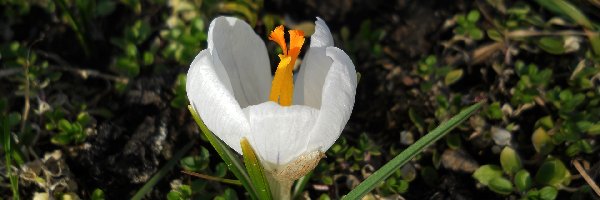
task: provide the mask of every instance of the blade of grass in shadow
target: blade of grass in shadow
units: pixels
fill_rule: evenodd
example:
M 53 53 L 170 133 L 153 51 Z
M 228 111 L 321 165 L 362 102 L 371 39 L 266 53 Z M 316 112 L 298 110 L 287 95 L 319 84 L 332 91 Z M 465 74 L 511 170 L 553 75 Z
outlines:
M 398 170 L 415 156 L 424 150 L 428 146 L 436 141 L 445 135 L 465 120 L 481 107 L 482 103 L 479 102 L 463 110 L 457 115 L 452 118 L 421 138 L 398 155 L 397 156 L 371 175 L 345 196 L 341 199 L 359 199 L 375 188 L 381 181 L 383 181 Z
M 297 199 L 301 194 L 303 192 L 306 185 L 309 181 L 311 176 L 312 176 L 313 172 L 311 170 L 311 172 L 297 180 L 293 188 L 292 195 L 292 199 Z
M 67 21 L 69 24 L 73 29 L 77 36 L 78 41 L 82 47 L 86 56 L 89 57 L 90 55 L 90 49 L 84 36 L 85 28 L 84 23 L 80 20 L 82 19 L 74 17 L 73 13 L 67 6 L 67 4 L 65 0 L 54 0 L 54 1 L 62 11 L 66 13 Z
M 9 177 L 10 181 L 10 186 L 12 191 L 13 197 L 13 199 L 18 200 L 20 199 L 18 189 L 18 176 L 12 173 L 12 159 L 13 151 L 11 143 L 12 142 L 10 137 L 9 122 L 9 118 L 7 117 L 3 117 L 2 124 L 2 145 L 4 148 L 6 163 L 7 176 Z
M 566 1 L 562 0 L 536 0 L 541 6 L 551 11 L 561 15 L 564 15 L 570 18 L 578 24 L 584 27 L 589 29 L 593 29 L 592 24 L 592 23 L 578 8 Z
M 243 165 L 238 158 L 236 153 L 231 151 L 228 146 L 209 130 L 195 111 L 191 106 L 187 106 L 194 119 L 200 128 L 202 133 L 203 133 L 212 145 L 228 167 L 231 172 L 238 178 L 252 199 L 259 199 L 255 188 L 251 183 L 249 175 L 247 174 Z
M 257 194 L 260 200 L 268 200 L 272 199 L 270 188 L 266 177 L 264 173 L 264 169 L 254 151 L 250 144 L 246 138 L 242 138 L 241 142 L 240 142 L 243 153 L 244 161 L 247 170 L 253 185 L 254 185 L 257 190 Z
M 193 146 L 195 142 L 191 141 L 188 143 L 181 149 L 169 160 L 165 166 L 164 166 L 155 174 L 153 176 L 147 183 L 142 186 L 131 199 L 134 200 L 139 200 L 143 198 L 146 194 L 150 192 L 153 188 L 166 174 L 172 170 L 172 169 L 181 159 Z

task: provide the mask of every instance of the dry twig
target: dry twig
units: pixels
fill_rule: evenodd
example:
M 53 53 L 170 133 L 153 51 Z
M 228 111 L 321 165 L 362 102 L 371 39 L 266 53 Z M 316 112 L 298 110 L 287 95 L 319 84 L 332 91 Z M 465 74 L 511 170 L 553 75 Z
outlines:
M 572 163 L 575 167 L 577 170 L 588 184 L 594 191 L 596 194 L 597 195 L 600 197 L 600 189 L 596 183 L 594 181 L 587 173 L 578 160 L 573 160 Z

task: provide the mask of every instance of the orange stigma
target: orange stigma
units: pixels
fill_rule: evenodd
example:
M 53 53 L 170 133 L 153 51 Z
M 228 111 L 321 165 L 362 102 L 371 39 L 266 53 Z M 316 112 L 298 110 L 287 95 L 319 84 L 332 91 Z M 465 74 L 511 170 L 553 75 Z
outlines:
M 303 31 L 297 30 L 288 30 L 290 41 L 288 50 L 284 34 L 284 28 L 282 24 L 270 33 L 269 39 L 277 43 L 284 53 L 279 55 L 280 61 L 277 67 L 272 83 L 269 99 L 280 104 L 282 106 L 291 106 L 293 97 L 293 68 L 305 40 Z

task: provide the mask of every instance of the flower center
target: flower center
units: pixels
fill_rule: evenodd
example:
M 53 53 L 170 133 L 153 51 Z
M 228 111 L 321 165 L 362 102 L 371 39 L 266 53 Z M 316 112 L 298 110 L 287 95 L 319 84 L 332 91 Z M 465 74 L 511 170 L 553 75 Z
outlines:
M 284 34 L 284 28 L 282 24 L 270 33 L 269 39 L 277 43 L 281 47 L 283 54 L 279 54 L 280 61 L 277 67 L 272 84 L 269 100 L 279 103 L 282 106 L 292 106 L 293 88 L 293 68 L 302 46 L 305 40 L 303 31 L 297 30 L 288 30 L 290 41 L 288 50 Z

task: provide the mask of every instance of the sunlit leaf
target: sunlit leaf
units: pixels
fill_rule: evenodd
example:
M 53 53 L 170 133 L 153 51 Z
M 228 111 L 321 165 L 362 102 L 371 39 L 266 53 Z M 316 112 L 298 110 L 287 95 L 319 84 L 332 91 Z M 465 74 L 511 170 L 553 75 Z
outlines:
M 256 155 L 252 147 L 246 138 L 242 138 L 240 142 L 241 147 L 243 152 L 244 162 L 249 176 L 252 183 L 256 189 L 259 199 L 264 200 L 272 199 L 269 184 L 265 175 L 263 167 L 259 159 Z

